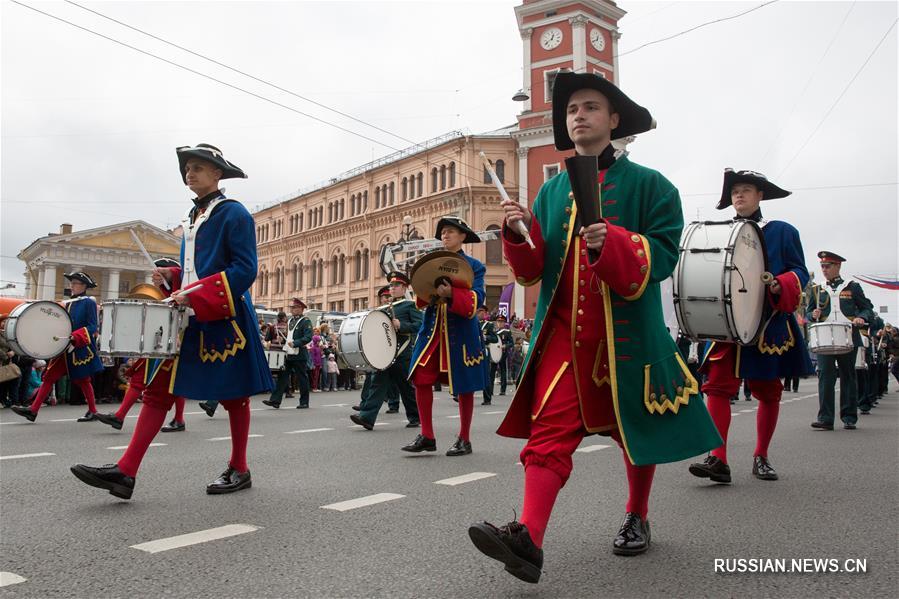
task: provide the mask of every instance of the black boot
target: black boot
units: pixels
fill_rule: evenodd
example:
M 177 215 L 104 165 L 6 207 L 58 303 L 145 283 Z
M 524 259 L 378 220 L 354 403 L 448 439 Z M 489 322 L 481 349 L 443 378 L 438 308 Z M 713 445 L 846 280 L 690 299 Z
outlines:
M 623 555 L 627 556 L 640 554 L 645 552 L 649 548 L 651 537 L 649 522 L 633 512 L 627 512 L 613 544 L 613 553 L 617 555 Z
M 250 472 L 238 473 L 236 470 L 229 466 L 227 470 L 218 478 L 207 486 L 206 490 L 207 494 L 223 494 L 235 492 L 252 486 L 252 482 Z
M 179 422 L 174 419 L 168 423 L 169 424 L 161 428 L 161 432 L 181 432 L 185 431 L 185 422 Z
M 762 456 L 755 456 L 753 464 L 752 473 L 755 477 L 761 480 L 778 480 L 778 476 L 776 472 L 770 464 L 767 458 Z
M 119 419 L 113 414 L 106 414 L 98 412 L 95 416 L 97 420 L 103 423 L 111 426 L 117 430 L 121 430 L 123 427 L 123 421 Z
M 350 420 L 354 423 L 361 426 L 365 429 L 369 431 L 373 430 L 374 426 L 373 423 L 367 421 L 362 418 L 356 414 L 350 414 Z
M 10 409 L 18 415 L 23 417 L 32 422 L 34 422 L 37 416 L 37 413 L 31 411 L 30 407 L 19 406 L 14 405 Z
M 213 417 L 216 410 L 218 404 L 211 405 L 205 402 L 199 402 L 199 407 L 204 410 L 209 417 Z
M 124 499 L 130 499 L 135 485 L 135 479 L 122 473 L 114 463 L 99 467 L 94 467 L 78 464 L 69 468 L 73 474 L 84 483 L 99 488 L 108 490 L 111 495 Z
M 401 448 L 401 450 L 409 452 L 418 453 L 425 451 L 433 452 L 436 451 L 436 439 L 430 439 L 420 434 L 416 436 L 413 442 Z
M 731 483 L 731 474 L 729 466 L 713 455 L 709 455 L 702 463 L 694 463 L 689 466 L 690 473 L 701 478 L 710 478 L 711 482 L 724 483 Z
M 278 409 L 280 408 L 280 402 L 275 402 L 270 399 L 269 399 L 261 401 L 263 404 L 269 406 L 273 408 Z
M 505 570 L 514 576 L 526 582 L 537 583 L 541 575 L 543 560 L 543 551 L 534 544 L 526 527 L 517 521 L 513 521 L 501 527 L 497 527 L 487 522 L 480 522 L 469 527 L 468 532 L 471 540 L 477 549 L 486 555 L 505 564 Z
M 470 442 L 464 440 L 460 437 L 457 437 L 456 441 L 446 453 L 447 456 L 458 456 L 470 454 L 472 453 L 472 447 Z

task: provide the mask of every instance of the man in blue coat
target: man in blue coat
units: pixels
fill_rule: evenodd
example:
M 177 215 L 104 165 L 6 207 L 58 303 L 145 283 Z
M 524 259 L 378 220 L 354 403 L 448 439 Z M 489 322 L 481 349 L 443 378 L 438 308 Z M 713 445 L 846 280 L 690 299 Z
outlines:
M 210 494 L 229 493 L 251 487 L 251 476 L 247 465 L 246 452 L 250 423 L 250 395 L 271 391 L 273 382 L 260 338 L 249 290 L 257 274 L 255 227 L 253 218 L 242 204 L 226 197 L 218 182 L 225 178 L 247 178 L 242 170 L 225 159 L 218 148 L 203 143 L 194 147 L 181 147 L 176 150 L 182 179 L 196 196 L 182 224 L 181 268 L 157 268 L 153 275 L 154 283 L 162 288 L 164 280 L 171 287 L 173 300 L 189 312 L 189 323 L 183 333 L 179 355 L 167 363 L 146 390 L 141 411 L 129 446 L 117 464 L 100 467 L 77 465 L 71 468 L 74 475 L 87 484 L 108 490 L 117 497 L 130 498 L 142 458 L 162 424 L 177 395 L 192 399 L 219 401 L 229 415 L 232 449 L 227 469 L 205 489 Z
M 77 422 L 87 422 L 95 420 L 97 411 L 94 392 L 91 381 L 92 375 L 103 370 L 102 362 L 99 356 L 95 341 L 98 330 L 98 314 L 96 300 L 92 297 L 86 295 L 86 290 L 97 286 L 92 277 L 82 271 L 63 275 L 70 281 L 71 297 L 65 305 L 72 322 L 71 349 L 51 361 L 47 368 L 40 386 L 30 407 L 13 406 L 11 410 L 30 421 L 34 422 L 41 407 L 57 380 L 66 375 L 82 392 L 88 404 L 88 411 Z

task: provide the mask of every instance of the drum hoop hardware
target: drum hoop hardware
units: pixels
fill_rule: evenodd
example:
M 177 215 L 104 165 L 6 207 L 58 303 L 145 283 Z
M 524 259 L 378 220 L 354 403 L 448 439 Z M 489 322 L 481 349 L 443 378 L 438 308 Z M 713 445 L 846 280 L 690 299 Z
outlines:
M 141 328 L 139 344 L 139 352 L 144 354 L 145 343 L 144 330 L 146 323 L 147 304 L 145 302 L 141 307 Z
M 111 326 L 111 330 L 109 342 L 109 352 L 111 353 L 115 351 L 114 341 L 115 337 L 116 327 L 116 323 L 117 319 L 113 313 L 111 320 L 112 320 Z

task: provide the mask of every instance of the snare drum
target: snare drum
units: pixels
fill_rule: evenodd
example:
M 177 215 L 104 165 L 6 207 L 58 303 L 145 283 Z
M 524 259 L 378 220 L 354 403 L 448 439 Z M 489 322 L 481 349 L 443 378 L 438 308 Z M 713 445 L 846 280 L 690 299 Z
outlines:
M 36 359 L 49 360 L 64 352 L 69 345 L 72 328 L 71 318 L 65 308 L 54 302 L 48 301 L 23 302 L 9 312 L 9 316 L 0 322 L 0 332 L 6 340 L 13 351 L 20 355 L 29 356 Z
M 680 257 L 673 276 L 674 302 L 678 324 L 684 335 L 694 340 L 703 339 L 725 341 L 748 345 L 756 340 L 762 328 L 765 304 L 766 288 L 761 276 L 768 270 L 766 249 L 761 230 L 755 222 L 744 220 L 717 222 L 693 222 L 685 228 L 680 247 Z
M 117 299 L 102 302 L 100 309 L 100 334 L 98 349 L 101 356 L 160 358 L 170 358 L 178 355 L 180 348 L 182 330 L 187 326 L 188 318 L 184 309 L 168 304 L 129 299 Z
M 379 309 L 351 313 L 342 322 L 338 339 L 338 350 L 350 368 L 367 372 L 384 370 L 390 367 L 396 359 L 397 351 L 397 339 L 396 332 L 389 316 Z
M 275 350 L 265 350 L 265 354 L 267 359 L 270 370 L 280 371 L 284 368 L 287 352 Z
M 809 336 L 808 345 L 811 352 L 823 355 L 839 355 L 851 352 L 854 346 L 852 338 L 852 326 L 848 323 L 832 322 L 813 323 L 809 327 Z

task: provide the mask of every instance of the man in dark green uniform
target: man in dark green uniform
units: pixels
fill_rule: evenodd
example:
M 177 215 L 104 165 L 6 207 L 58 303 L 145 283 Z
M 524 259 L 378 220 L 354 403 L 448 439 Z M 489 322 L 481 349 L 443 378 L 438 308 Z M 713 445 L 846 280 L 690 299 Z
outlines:
M 389 385 L 386 399 L 388 406 L 387 413 L 397 413 L 400 401 L 399 391 L 395 385 Z M 369 396 L 371 392 L 371 380 L 374 373 L 366 372 L 365 374 L 363 386 L 361 390 L 359 404 L 353 405 L 352 409 L 359 412 L 361 405 Z M 393 300 L 389 284 L 380 288 L 377 293 L 378 302 L 380 306 L 387 306 L 391 304 Z
M 862 346 L 861 336 L 858 327 L 867 326 L 874 318 L 873 305 L 865 296 L 861 286 L 855 281 L 844 281 L 840 275 L 841 265 L 846 259 L 830 251 L 822 251 L 818 254 L 826 284 L 814 286 L 807 310 L 807 317 L 810 322 L 850 322 L 853 326 L 852 334 L 854 349 L 848 353 L 836 355 L 817 355 L 819 378 L 818 382 L 819 410 L 817 420 L 810 425 L 816 430 L 833 430 L 834 424 L 835 384 L 838 372 L 840 381 L 840 416 L 846 430 L 855 429 L 858 416 L 858 389 L 855 368 L 856 353 Z
M 507 325 L 507 319 L 505 315 L 500 314 L 495 318 L 496 333 L 502 348 L 502 356 L 499 363 L 492 364 L 490 380 L 491 382 L 495 380 L 497 370 L 500 375 L 500 396 L 505 396 L 508 384 L 509 374 L 509 363 L 512 352 L 514 348 L 514 341 L 512 334 Z
M 394 301 L 383 309 L 392 317 L 392 323 L 397 335 L 398 355 L 392 365 L 384 370 L 373 373 L 371 377 L 369 393 L 363 397 L 358 414 L 350 414 L 350 420 L 368 430 L 372 430 L 378 414 L 392 387 L 398 388 L 408 421 L 407 428 L 419 427 L 419 417 L 414 388 L 407 378 L 414 341 L 422 322 L 422 314 L 417 308 L 414 301 L 406 298 L 406 290 L 410 283 L 409 279 L 403 272 L 391 272 L 388 276 L 390 292 Z
M 493 395 L 495 370 L 489 355 L 488 346 L 499 342 L 494 323 L 489 320 L 489 313 L 486 305 L 480 305 L 477 311 L 477 315 L 480 322 L 482 341 L 487 360 L 490 365 L 489 377 L 487 384 L 483 390 L 483 401 L 481 405 L 491 405 Z
M 263 404 L 276 408 L 280 407 L 283 395 L 290 381 L 291 374 L 295 373 L 300 391 L 300 396 L 298 409 L 304 409 L 309 407 L 309 387 L 308 372 L 306 367 L 308 358 L 306 346 L 312 339 L 312 325 L 310 319 L 303 315 L 307 305 L 298 298 L 294 298 L 290 308 L 292 317 L 288 318 L 286 340 L 284 347 L 286 352 L 284 369 L 280 372 L 275 389 L 268 400 L 263 400 Z

